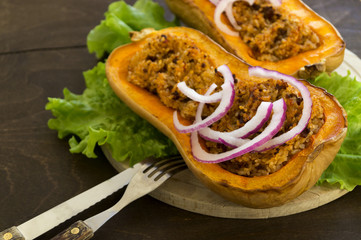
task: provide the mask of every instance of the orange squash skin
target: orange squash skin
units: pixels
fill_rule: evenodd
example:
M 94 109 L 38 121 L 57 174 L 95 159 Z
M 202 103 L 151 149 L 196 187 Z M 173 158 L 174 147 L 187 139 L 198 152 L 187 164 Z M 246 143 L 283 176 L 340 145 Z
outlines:
M 264 61 L 259 61 L 252 57 L 250 48 L 238 37 L 228 35 L 219 30 L 216 26 L 214 20 L 214 14 L 215 6 L 208 0 L 166 0 L 166 2 L 172 12 L 176 14 L 181 20 L 191 27 L 199 30 L 209 36 L 229 51 L 241 58 L 252 66 L 260 66 L 269 69 L 275 70 L 280 72 L 298 77 L 306 77 L 317 74 L 322 71 L 330 72 L 337 68 L 343 61 L 345 47 L 345 43 L 337 30 L 327 21 L 312 10 L 300 0 L 282 0 L 282 5 L 279 7 L 298 17 L 302 23 L 311 27 L 321 40 L 321 45 L 316 49 L 299 54 L 293 57 L 276 62 Z M 318 68 L 309 70 L 304 69 L 314 65 Z M 226 19 L 223 15 L 224 22 L 227 23 Z M 231 25 L 227 25 L 232 29 Z
M 312 136 L 312 142 L 308 147 L 297 154 L 283 167 L 278 171 L 267 176 L 255 177 L 243 177 L 226 171 L 217 164 L 209 164 L 196 161 L 192 156 L 190 142 L 190 135 L 180 133 L 174 128 L 172 115 L 174 111 L 162 104 L 159 98 L 146 90 L 127 82 L 129 60 L 134 53 L 140 49 L 141 45 L 145 43 L 145 38 L 164 33 L 176 34 L 185 38 L 191 38 L 197 42 L 197 46 L 211 55 L 216 67 L 226 63 L 239 80 L 248 75 L 248 65 L 229 53 L 205 35 L 195 30 L 182 27 L 177 27 L 153 32 L 141 37 L 135 42 L 120 47 L 113 51 L 106 62 L 106 69 L 107 77 L 112 88 L 119 98 L 127 104 L 131 109 L 154 125 L 174 142 L 193 174 L 210 189 L 229 200 L 249 207 L 262 208 L 277 206 L 295 198 L 314 185 L 322 173 L 334 159 L 346 134 L 347 126 L 346 113 L 335 98 L 321 89 L 304 82 L 312 94 L 317 96 L 321 100 L 325 116 L 325 123 L 316 135 Z M 190 124 L 190 122 L 181 119 L 184 124 Z

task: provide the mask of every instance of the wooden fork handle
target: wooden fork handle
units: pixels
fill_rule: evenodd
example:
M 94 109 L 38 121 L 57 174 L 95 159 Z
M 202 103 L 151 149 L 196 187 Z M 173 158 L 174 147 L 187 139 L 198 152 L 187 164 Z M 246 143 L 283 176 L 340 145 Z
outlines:
M 86 224 L 84 222 L 79 220 L 63 231 L 51 239 L 52 240 L 86 240 L 91 238 L 94 234 L 93 230 Z

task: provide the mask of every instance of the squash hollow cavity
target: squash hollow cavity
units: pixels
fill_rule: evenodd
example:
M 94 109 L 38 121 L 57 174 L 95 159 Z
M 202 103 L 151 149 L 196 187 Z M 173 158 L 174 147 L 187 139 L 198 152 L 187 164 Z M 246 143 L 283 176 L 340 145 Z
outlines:
M 223 82 L 222 76 L 217 73 L 215 62 L 212 57 L 194 41 L 188 38 L 169 33 L 155 36 L 147 39 L 140 49 L 130 60 L 128 71 L 128 81 L 158 96 L 163 104 L 180 112 L 181 116 L 190 121 L 194 120 L 198 103 L 188 98 L 180 92 L 176 85 L 180 82 L 184 82 L 200 94 L 204 94 L 212 83 L 220 86 Z M 239 78 L 235 75 L 236 80 L 235 87 L 236 95 L 232 107 L 225 116 L 210 126 L 213 130 L 224 132 L 233 131 L 243 126 L 255 115 L 258 107 L 263 101 L 273 102 L 281 98 L 285 100 L 287 106 L 286 119 L 278 135 L 288 131 L 297 124 L 302 114 L 303 101 L 298 90 L 281 80 L 243 77 Z M 235 174 L 249 177 L 269 175 L 279 170 L 296 154 L 311 145 L 313 135 L 317 133 L 324 123 L 323 109 L 317 98 L 313 98 L 313 103 L 312 115 L 306 129 L 299 135 L 281 146 L 262 152 L 252 152 L 219 164 L 224 169 Z M 219 142 L 205 141 L 204 144 L 208 152 L 217 154 L 231 149 Z M 203 117 L 209 116 L 217 106 L 217 102 L 205 106 Z M 267 125 L 267 122 L 259 131 L 250 136 L 250 140 L 261 133 Z
M 253 57 L 259 61 L 270 61 L 275 62 L 295 56 L 301 53 L 316 49 L 320 46 L 320 39 L 316 33 L 308 26 L 304 24 L 295 16 L 280 8 L 273 7 L 269 1 L 263 0 L 257 0 L 251 5 L 243 1 L 238 1 L 233 4 L 232 12 L 236 22 L 240 29 L 238 31 L 240 37 L 243 41 L 251 50 Z

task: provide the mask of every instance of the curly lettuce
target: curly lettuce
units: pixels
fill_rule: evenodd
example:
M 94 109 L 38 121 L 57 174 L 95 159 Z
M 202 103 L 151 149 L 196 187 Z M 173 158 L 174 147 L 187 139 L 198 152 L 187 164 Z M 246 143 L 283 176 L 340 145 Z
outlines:
M 133 6 L 127 5 L 124 1 L 120 1 L 110 4 L 108 10 L 105 14 L 105 19 L 100 22 L 100 24 L 90 31 L 87 37 L 87 45 L 90 53 L 95 53 L 98 58 L 104 57 L 105 54 L 110 52 L 117 47 L 130 42 L 129 32 L 138 31 L 147 28 L 153 28 L 157 30 L 165 28 L 179 25 L 178 21 L 176 18 L 172 21 L 168 22 L 164 17 L 164 9 L 156 3 L 150 0 L 138 0 Z
M 130 166 L 150 156 L 159 157 L 178 153 L 172 142 L 150 124 L 130 110 L 114 93 L 108 83 L 105 72 L 105 65 L 102 61 L 96 67 L 83 73 L 86 84 L 86 88 L 81 95 L 72 94 L 67 88 L 63 90 L 64 98 L 49 98 L 45 109 L 52 111 L 54 118 L 48 121 L 49 128 L 58 131 L 58 138 L 64 138 L 69 137 L 70 152 L 83 154 L 90 158 L 97 157 L 95 153 L 95 147 L 106 144 L 115 160 L 120 161 L 129 161 Z M 148 27 L 159 29 L 177 25 L 177 21 L 168 22 L 164 17 L 164 9 L 156 3 L 150 0 L 139 0 L 132 6 L 128 5 L 123 1 L 113 2 L 105 14 L 105 19 L 88 34 L 87 45 L 90 53 L 95 52 L 98 58 L 103 57 L 117 47 L 130 42 L 129 32 L 139 30 Z
M 145 120 L 141 118 L 129 109 L 115 94 L 112 90 L 106 78 L 104 63 L 101 62 L 91 70 L 84 72 L 84 76 L 86 84 L 86 88 L 81 95 L 73 94 L 67 89 L 63 89 L 64 99 L 54 98 L 50 98 L 45 108 L 51 111 L 55 118 L 48 120 L 48 128 L 58 130 L 58 138 L 64 138 L 70 135 L 73 135 L 69 140 L 70 152 L 75 153 L 82 153 L 90 158 L 97 157 L 94 150 L 97 145 L 102 145 L 106 144 L 110 150 L 114 159 L 121 161 L 129 159 L 131 165 L 142 160 L 146 157 L 153 156 L 159 157 L 178 153 L 172 142 Z
M 335 72 L 334 72 L 329 75 L 325 73 L 310 81 L 316 85 L 326 89 L 327 91 L 335 96 L 346 111 L 348 123 L 348 129 L 346 137 L 336 157 L 329 167 L 323 173 L 319 181 L 319 183 L 327 182 L 331 184 L 339 183 L 342 189 L 353 190 L 357 185 L 361 185 L 361 104 L 361 83 L 354 78 L 350 77 L 350 73 L 346 76 L 342 76 Z

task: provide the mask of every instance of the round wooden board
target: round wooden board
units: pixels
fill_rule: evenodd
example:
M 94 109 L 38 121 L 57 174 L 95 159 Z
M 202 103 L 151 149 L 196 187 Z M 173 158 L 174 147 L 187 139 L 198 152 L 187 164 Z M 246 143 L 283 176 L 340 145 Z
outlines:
M 163 202 L 182 209 L 201 214 L 217 217 L 228 218 L 251 219 L 260 219 L 277 217 L 291 215 L 313 209 L 333 201 L 347 193 L 348 191 L 339 189 L 338 187 L 326 184 L 319 186 L 315 186 L 292 201 L 278 207 L 263 209 L 257 209 L 249 208 L 235 204 L 229 201 L 224 199 L 207 188 L 197 179 L 193 175 L 188 169 L 174 176 L 157 189 L 150 193 L 151 196 Z M 361 78 L 361 60 L 354 54 L 346 49 L 345 54 L 345 59 L 343 64 L 335 71 L 342 75 L 346 75 L 349 70 L 352 77 L 356 77 L 360 82 Z M 104 146 L 102 150 L 114 168 L 119 171 L 125 170 L 125 165 L 114 160 Z

